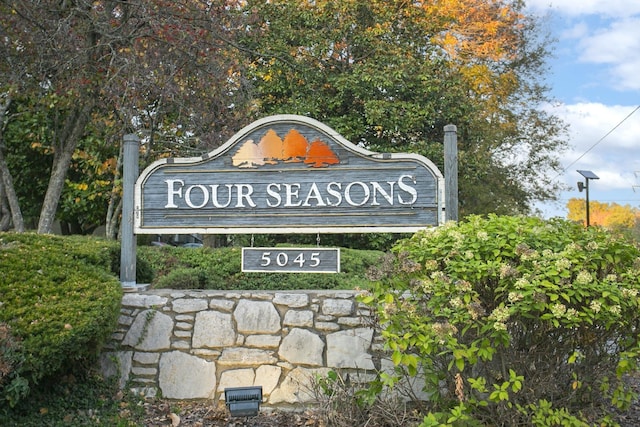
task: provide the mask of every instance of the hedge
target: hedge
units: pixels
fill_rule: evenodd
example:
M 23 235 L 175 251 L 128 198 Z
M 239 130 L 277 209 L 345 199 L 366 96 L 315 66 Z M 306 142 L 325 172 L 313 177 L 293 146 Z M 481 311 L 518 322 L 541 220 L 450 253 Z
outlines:
M 0 325 L 4 325 L 5 339 L 0 341 L 0 363 L 10 367 L 5 375 L 0 378 L 0 400 L 6 400 L 11 407 L 28 395 L 31 388 L 44 381 L 66 372 L 77 371 L 86 368 L 98 355 L 102 345 L 114 330 L 119 312 L 122 294 L 121 286 L 115 274 L 111 271 L 114 265 L 113 256 L 118 252 L 117 242 L 81 237 L 67 237 L 48 235 L 0 233 L 0 263 L 2 270 L 0 277 Z

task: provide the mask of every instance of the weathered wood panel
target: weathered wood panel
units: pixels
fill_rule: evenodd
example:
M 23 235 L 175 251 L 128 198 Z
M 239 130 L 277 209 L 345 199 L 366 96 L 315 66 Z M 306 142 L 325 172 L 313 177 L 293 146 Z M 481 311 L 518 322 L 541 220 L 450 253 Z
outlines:
M 242 130 L 221 148 L 201 158 L 161 160 L 145 170 L 136 183 L 136 233 L 153 233 L 201 232 L 206 234 L 219 233 L 265 233 L 375 231 L 409 231 L 440 224 L 443 207 L 442 175 L 428 159 L 416 155 L 376 154 L 355 146 L 321 123 L 299 116 L 277 116 L 257 122 Z

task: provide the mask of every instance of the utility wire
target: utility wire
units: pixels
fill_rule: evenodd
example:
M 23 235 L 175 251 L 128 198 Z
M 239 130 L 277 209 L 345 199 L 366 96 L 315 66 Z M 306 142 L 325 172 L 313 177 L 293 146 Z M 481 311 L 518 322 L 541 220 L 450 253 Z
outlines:
M 608 136 L 612 133 L 620 126 L 637 111 L 640 109 L 640 105 L 639 105 L 631 112 L 617 124 L 608 132 L 595 143 L 581 155 L 576 159 L 568 165 L 562 169 L 562 170 L 553 180 L 557 179 L 560 176 L 567 171 L 567 169 L 576 163 L 581 159 L 600 143 Z

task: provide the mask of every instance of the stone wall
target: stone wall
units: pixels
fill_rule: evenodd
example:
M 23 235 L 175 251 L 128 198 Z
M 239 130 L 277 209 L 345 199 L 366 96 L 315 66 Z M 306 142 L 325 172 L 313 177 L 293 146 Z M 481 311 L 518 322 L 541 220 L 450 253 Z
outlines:
M 163 397 L 173 399 L 224 399 L 224 388 L 259 385 L 263 387 L 264 405 L 275 407 L 289 406 L 312 401 L 311 378 L 333 369 L 367 375 L 384 368 L 387 361 L 379 359 L 382 343 L 372 327 L 369 309 L 356 301 L 356 291 L 237 291 L 180 291 L 158 290 L 124 295 L 118 329 L 102 357 L 102 369 L 108 375 L 118 375 L 122 387 L 129 386 L 149 395 L 160 393 Z

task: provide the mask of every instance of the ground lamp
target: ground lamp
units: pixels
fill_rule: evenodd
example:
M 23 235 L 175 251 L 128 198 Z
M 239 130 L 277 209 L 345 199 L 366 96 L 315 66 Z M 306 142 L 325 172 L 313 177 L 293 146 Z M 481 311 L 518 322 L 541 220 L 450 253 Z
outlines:
M 262 386 L 256 386 L 254 387 L 238 387 L 226 388 L 224 389 L 225 397 L 225 403 L 229 410 L 232 417 L 247 417 L 256 416 L 258 413 L 260 404 L 262 401 Z
M 586 199 L 586 227 L 590 226 L 590 206 L 589 199 L 589 180 L 594 179 L 598 179 L 600 178 L 591 171 L 585 170 L 577 170 L 577 172 L 581 174 L 585 179 L 585 182 L 577 182 L 578 188 L 581 193 L 585 189 Z

